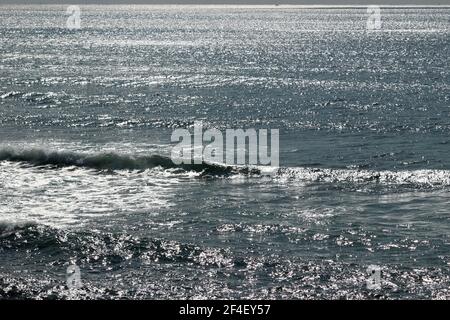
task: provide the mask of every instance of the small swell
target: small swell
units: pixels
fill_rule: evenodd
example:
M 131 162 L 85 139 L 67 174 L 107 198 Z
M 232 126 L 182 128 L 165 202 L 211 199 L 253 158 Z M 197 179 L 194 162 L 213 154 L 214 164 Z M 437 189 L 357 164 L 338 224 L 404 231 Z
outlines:
M 51 260 L 58 256 L 63 261 L 67 261 L 74 256 L 81 262 L 85 262 L 112 265 L 117 265 L 129 259 L 135 259 L 143 263 L 158 261 L 162 263 L 193 263 L 199 265 L 211 265 L 219 266 L 232 263 L 228 252 L 220 249 L 206 247 L 202 248 L 188 243 L 184 243 L 156 238 L 136 237 L 126 234 L 118 234 L 105 232 L 79 231 L 68 231 L 34 223 L 16 223 L 0 221 L 0 246 L 6 251 L 24 252 L 29 248 L 39 248 L 41 256 Z
M 16 91 L 12 91 L 0 94 L 0 99 L 15 99 L 19 98 L 31 103 L 34 103 L 39 105 L 46 104 L 59 104 L 58 95 L 53 92 L 48 92 L 44 93 L 40 92 L 25 92 L 27 93 Z

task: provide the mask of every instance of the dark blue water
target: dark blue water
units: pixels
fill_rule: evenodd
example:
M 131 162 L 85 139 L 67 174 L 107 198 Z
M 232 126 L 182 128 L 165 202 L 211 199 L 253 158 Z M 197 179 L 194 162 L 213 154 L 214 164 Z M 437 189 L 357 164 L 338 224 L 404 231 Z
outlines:
M 81 7 L 81 30 L 67 30 L 65 6 L 0 6 L 0 298 L 282 298 L 287 299 L 448 298 L 450 283 L 450 71 L 450 9 L 439 8 L 382 9 L 382 30 L 366 30 L 366 9 L 247 9 L 243 8 L 92 6 Z M 175 166 L 170 159 L 172 130 L 191 127 L 195 120 L 202 120 L 206 128 L 260 128 L 280 130 L 280 168 L 253 171 L 208 165 Z M 80 268 L 83 287 L 76 290 L 66 288 L 66 268 L 74 263 Z M 371 289 L 366 286 L 370 264 L 381 268 L 381 289 Z

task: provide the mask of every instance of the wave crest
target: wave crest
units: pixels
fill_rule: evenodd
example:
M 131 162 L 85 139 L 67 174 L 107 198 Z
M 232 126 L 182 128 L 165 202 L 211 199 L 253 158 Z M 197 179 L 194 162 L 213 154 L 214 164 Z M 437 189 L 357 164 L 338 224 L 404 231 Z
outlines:
M 174 164 L 170 157 L 159 155 L 129 155 L 113 153 L 100 153 L 94 154 L 65 151 L 47 151 L 43 149 L 29 149 L 19 150 L 11 148 L 2 148 L 0 152 L 0 161 L 20 162 L 35 166 L 76 167 L 110 171 L 119 170 L 146 170 L 158 167 L 176 174 L 179 169 L 180 173 L 191 172 L 197 172 L 199 177 L 227 177 L 231 176 L 268 177 L 275 179 L 310 182 L 392 185 L 407 185 L 425 187 L 450 187 L 450 170 L 443 170 L 431 169 L 398 171 L 383 170 L 337 169 L 298 167 L 287 167 L 283 168 L 232 166 L 204 162 L 200 164 Z
M 21 162 L 37 166 L 72 167 L 71 166 L 101 170 L 144 170 L 159 167 L 166 169 L 179 169 L 185 171 L 193 171 L 201 173 L 204 176 L 210 175 L 215 176 L 221 176 L 239 173 L 249 173 L 253 171 L 248 168 L 239 168 L 206 163 L 198 164 L 185 164 L 177 165 L 168 157 L 160 155 L 139 156 L 131 155 L 124 155 L 113 153 L 100 153 L 96 154 L 78 153 L 67 151 L 47 151 L 43 149 L 32 149 L 18 150 L 11 148 L 0 149 L 0 161 Z M 254 172 L 259 174 L 259 171 Z

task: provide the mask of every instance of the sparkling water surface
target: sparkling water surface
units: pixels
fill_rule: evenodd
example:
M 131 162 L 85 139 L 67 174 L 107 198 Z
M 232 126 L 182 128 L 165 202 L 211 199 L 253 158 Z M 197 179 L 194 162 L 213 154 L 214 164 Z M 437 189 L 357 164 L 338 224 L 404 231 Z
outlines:
M 326 9 L 214 7 L 81 6 L 81 30 L 68 30 L 65 6 L 0 6 L 0 298 L 136 298 L 140 299 L 211 298 L 355 299 L 360 298 L 447 298 L 450 294 L 450 71 L 450 8 L 382 9 L 382 30 L 366 30 L 366 9 Z M 170 161 L 170 135 L 175 128 L 190 128 L 195 120 L 201 120 L 206 128 L 263 128 L 280 130 L 280 168 L 252 172 L 219 168 L 207 164 L 179 168 Z M 75 291 L 66 289 L 66 268 L 74 263 L 80 267 L 83 287 Z M 366 287 L 369 265 L 381 267 L 381 289 L 373 290 Z

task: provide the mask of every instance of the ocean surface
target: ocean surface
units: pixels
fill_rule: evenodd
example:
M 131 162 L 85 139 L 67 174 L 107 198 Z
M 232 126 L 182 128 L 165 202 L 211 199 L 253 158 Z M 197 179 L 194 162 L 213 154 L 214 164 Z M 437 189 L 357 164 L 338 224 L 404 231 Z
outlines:
M 450 8 L 382 8 L 382 30 L 366 30 L 367 14 L 366 8 L 314 9 L 288 8 L 113 6 L 81 6 L 81 30 L 68 30 L 65 6 L 1 6 L 0 11 L 0 298 L 103 299 L 257 299 L 444 299 L 450 297 Z M 264 170 L 238 170 L 204 164 L 180 167 L 171 163 L 172 130 L 191 127 L 197 119 L 207 128 L 263 128 L 280 130 L 280 166 L 267 175 Z M 69 289 L 66 283 L 66 271 L 71 264 L 79 266 L 82 287 Z M 367 287 L 369 265 L 380 269 L 380 288 Z

